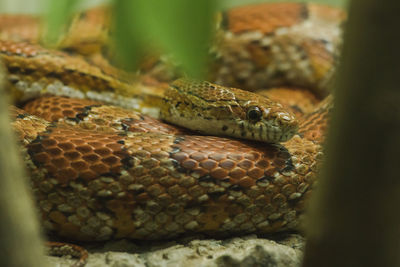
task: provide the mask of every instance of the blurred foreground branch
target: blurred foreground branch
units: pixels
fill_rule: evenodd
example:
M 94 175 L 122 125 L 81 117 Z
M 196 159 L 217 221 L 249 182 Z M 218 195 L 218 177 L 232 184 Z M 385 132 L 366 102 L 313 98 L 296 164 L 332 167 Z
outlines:
M 316 192 L 313 197 L 309 214 L 308 231 L 308 242 L 303 266 L 400 266 L 399 250 L 400 246 L 400 215 L 397 210 L 400 200 L 400 166 L 399 162 L 400 138 L 400 32 L 394 28 L 400 25 L 400 2 L 387 0 L 353 0 L 350 6 L 348 26 L 345 36 L 345 43 L 336 91 L 336 109 L 333 115 L 327 147 L 327 157 L 324 171 Z
M 28 189 L 28 185 L 24 170 L 24 166 L 17 152 L 16 141 L 11 130 L 9 117 L 7 97 L 4 88 L 4 79 L 3 70 L 1 67 L 0 72 L 0 171 L 0 262 L 0 266 L 26 266 L 39 267 L 46 266 L 43 255 L 43 251 L 42 242 L 39 233 L 39 227 L 37 218 L 33 204 L 30 190 Z

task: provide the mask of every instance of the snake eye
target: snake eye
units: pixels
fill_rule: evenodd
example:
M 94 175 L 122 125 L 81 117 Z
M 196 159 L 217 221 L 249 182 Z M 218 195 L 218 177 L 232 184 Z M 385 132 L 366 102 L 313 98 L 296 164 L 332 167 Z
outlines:
M 247 118 L 251 121 L 259 121 L 261 119 L 262 115 L 262 114 L 261 110 L 257 107 L 250 107 L 247 112 Z

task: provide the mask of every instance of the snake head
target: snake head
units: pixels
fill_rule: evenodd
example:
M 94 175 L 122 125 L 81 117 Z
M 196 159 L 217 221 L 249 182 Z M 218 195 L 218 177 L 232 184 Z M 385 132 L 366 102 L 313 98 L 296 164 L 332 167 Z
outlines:
M 163 105 L 161 109 L 160 117 L 168 122 L 209 135 L 219 135 L 266 142 L 283 142 L 288 140 L 298 131 L 298 123 L 293 114 L 283 108 L 282 105 L 264 96 L 234 88 L 226 87 L 204 81 L 198 81 L 183 79 L 178 79 L 171 84 L 164 94 Z

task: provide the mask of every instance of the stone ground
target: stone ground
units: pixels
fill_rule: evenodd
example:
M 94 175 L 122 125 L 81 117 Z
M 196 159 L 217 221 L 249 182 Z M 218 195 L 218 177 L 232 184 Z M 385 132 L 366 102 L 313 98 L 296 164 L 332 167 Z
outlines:
M 270 239 L 262 238 L 252 235 L 221 240 L 207 239 L 180 239 L 176 241 L 158 242 L 135 242 L 124 240 L 109 242 L 101 244 L 88 244 L 83 246 L 90 252 L 86 267 L 93 267 L 108 266 L 113 267 L 126 267 L 130 266 L 147 267 L 174 267 L 193 266 L 200 267 L 207 266 L 226 267 L 230 266 L 237 267 L 247 266 L 258 267 L 285 267 L 300 266 L 302 257 L 302 253 L 304 246 L 304 238 L 297 234 L 284 234 L 279 236 L 275 236 Z M 77 260 L 69 257 L 58 257 L 48 256 L 50 266 L 64 267 L 73 265 Z

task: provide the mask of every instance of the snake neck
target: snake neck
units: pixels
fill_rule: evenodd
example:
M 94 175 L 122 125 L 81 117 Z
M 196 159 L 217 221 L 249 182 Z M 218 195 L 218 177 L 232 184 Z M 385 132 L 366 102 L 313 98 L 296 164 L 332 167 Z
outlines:
M 329 125 L 331 113 L 334 107 L 334 103 L 333 96 L 331 95 L 322 100 L 319 104 L 314 111 L 308 114 L 301 120 L 299 130 L 299 135 L 303 138 L 311 141 L 317 144 L 321 144 L 325 141 L 326 131 Z

